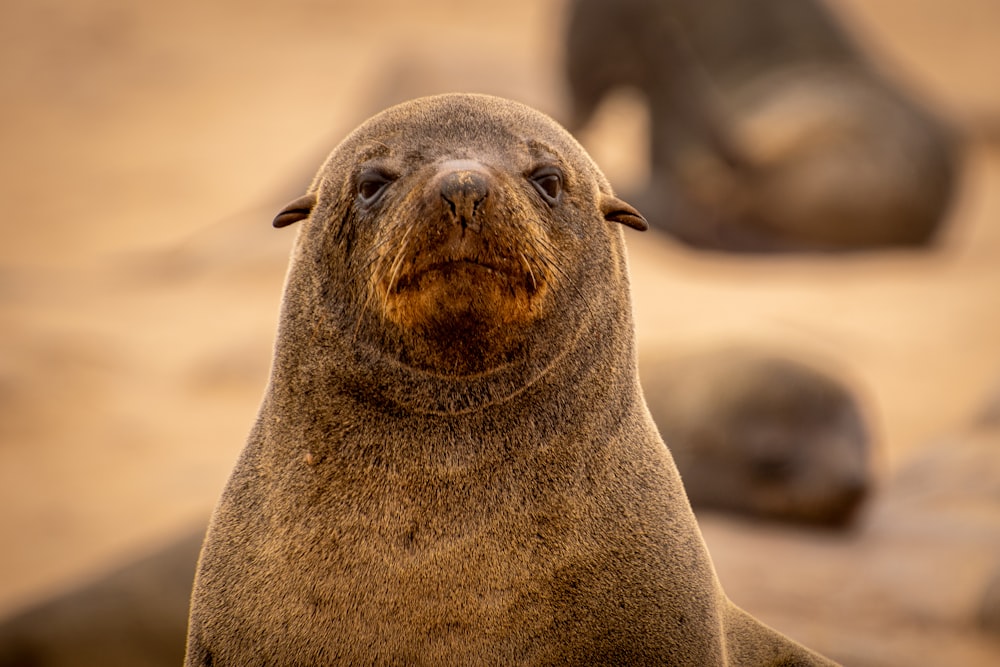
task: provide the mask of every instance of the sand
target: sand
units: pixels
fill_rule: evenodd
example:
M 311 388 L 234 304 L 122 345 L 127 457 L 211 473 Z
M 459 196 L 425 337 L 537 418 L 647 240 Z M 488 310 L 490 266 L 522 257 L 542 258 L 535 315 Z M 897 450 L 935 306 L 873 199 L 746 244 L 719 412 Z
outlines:
M 0 195 L 4 243 L 0 245 L 0 507 L 0 616 L 161 543 L 190 525 L 205 521 L 253 420 L 266 379 L 285 265 L 294 231 L 270 229 L 272 213 L 299 193 L 324 154 L 355 124 L 391 101 L 427 92 L 458 90 L 498 93 L 521 99 L 559 117 L 565 105 L 558 70 L 562 2 L 531 0 L 485 3 L 383 1 L 375 5 L 304 0 L 136 3 L 119 0 L 12 0 L 0 6 Z M 941 245 L 932 251 L 888 252 L 853 257 L 743 258 L 694 254 L 651 234 L 628 233 L 640 348 L 678 350 L 727 342 L 756 342 L 823 355 L 856 380 L 878 435 L 880 476 L 886 480 L 942 437 L 962 429 L 1000 380 L 1000 91 L 996 83 L 1000 5 L 990 0 L 920 3 L 903 0 L 846 0 L 838 4 L 880 63 L 937 104 L 970 137 L 961 189 Z M 760 531 L 709 517 L 705 531 L 725 584 L 737 592 L 753 577 L 732 553 L 792 541 L 791 554 L 850 548 L 809 534 Z M 614 182 L 623 187 L 642 177 L 641 113 L 625 101 L 582 137 Z M 998 658 L 990 644 L 962 629 L 952 640 L 967 665 Z M 773 621 L 796 622 L 787 608 L 771 610 Z M 894 640 L 904 647 L 921 645 L 905 631 Z M 752 608 L 757 588 L 736 600 Z

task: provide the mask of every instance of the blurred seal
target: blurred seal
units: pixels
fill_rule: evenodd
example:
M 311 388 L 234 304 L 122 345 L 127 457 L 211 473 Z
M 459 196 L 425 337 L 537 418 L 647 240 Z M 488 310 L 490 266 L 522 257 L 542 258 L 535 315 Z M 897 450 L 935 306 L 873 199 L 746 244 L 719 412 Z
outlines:
M 197 530 L 187 533 L 154 552 L 119 567 L 89 582 L 34 605 L 0 623 L 0 667 L 171 667 L 183 662 L 187 612 L 198 553 L 203 539 L 204 527 Z
M 570 4 L 565 62 L 571 105 L 571 130 L 581 130 L 607 93 L 619 87 L 634 87 L 648 100 L 651 118 L 651 179 L 646 191 L 634 198 L 654 226 L 684 243 L 702 249 L 751 252 L 842 251 L 928 244 L 934 240 L 952 198 L 956 174 L 956 139 L 942 121 L 873 67 L 821 2 L 814 0 L 636 0 L 576 0 Z
M 868 428 L 852 393 L 839 381 L 810 364 L 781 355 L 742 348 L 731 348 L 672 359 L 642 361 L 640 368 L 642 384 L 651 413 L 676 462 L 692 505 L 725 510 L 770 518 L 833 526 L 848 524 L 870 489 L 873 476 Z

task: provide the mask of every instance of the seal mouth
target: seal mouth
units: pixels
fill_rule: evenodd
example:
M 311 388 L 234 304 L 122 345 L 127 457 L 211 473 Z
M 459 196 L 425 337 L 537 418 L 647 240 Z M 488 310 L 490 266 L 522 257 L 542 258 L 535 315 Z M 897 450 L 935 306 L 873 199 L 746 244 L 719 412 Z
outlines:
M 398 276 L 394 284 L 390 285 L 389 292 L 396 294 L 412 289 L 419 289 L 425 282 L 439 279 L 446 282 L 463 283 L 473 286 L 480 280 L 498 281 L 524 287 L 530 296 L 538 290 L 539 284 L 529 266 L 520 266 L 512 262 L 478 257 L 458 257 L 427 262 L 402 275 Z
M 466 247 L 430 250 L 423 248 L 397 257 L 391 270 L 376 273 L 374 286 L 384 314 L 404 328 L 444 341 L 460 336 L 467 347 L 473 339 L 492 345 L 511 331 L 500 332 L 497 328 L 526 323 L 540 317 L 550 284 L 544 265 L 526 249 Z

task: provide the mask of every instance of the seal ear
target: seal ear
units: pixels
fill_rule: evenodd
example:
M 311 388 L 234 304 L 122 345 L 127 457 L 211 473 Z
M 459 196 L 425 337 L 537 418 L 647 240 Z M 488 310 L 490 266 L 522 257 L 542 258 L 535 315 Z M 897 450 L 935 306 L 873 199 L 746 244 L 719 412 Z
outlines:
M 308 217 L 316 203 L 316 198 L 315 194 L 306 194 L 294 200 L 288 204 L 277 214 L 272 223 L 273 227 L 278 228 L 285 227 Z
M 605 196 L 602 200 L 600 207 L 602 213 L 606 221 L 619 223 L 640 231 L 646 231 L 648 228 L 648 224 L 645 218 L 633 207 L 622 200 L 612 196 Z

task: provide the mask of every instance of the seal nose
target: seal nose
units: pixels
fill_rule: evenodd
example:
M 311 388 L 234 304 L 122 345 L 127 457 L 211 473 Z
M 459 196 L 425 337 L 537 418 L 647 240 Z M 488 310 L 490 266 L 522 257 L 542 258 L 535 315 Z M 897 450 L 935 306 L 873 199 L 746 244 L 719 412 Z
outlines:
M 440 180 L 440 193 L 454 221 L 460 224 L 463 230 L 468 229 L 475 232 L 480 231 L 481 223 L 480 207 L 489 195 L 489 187 L 488 174 L 476 163 L 468 165 L 463 164 L 446 172 Z

